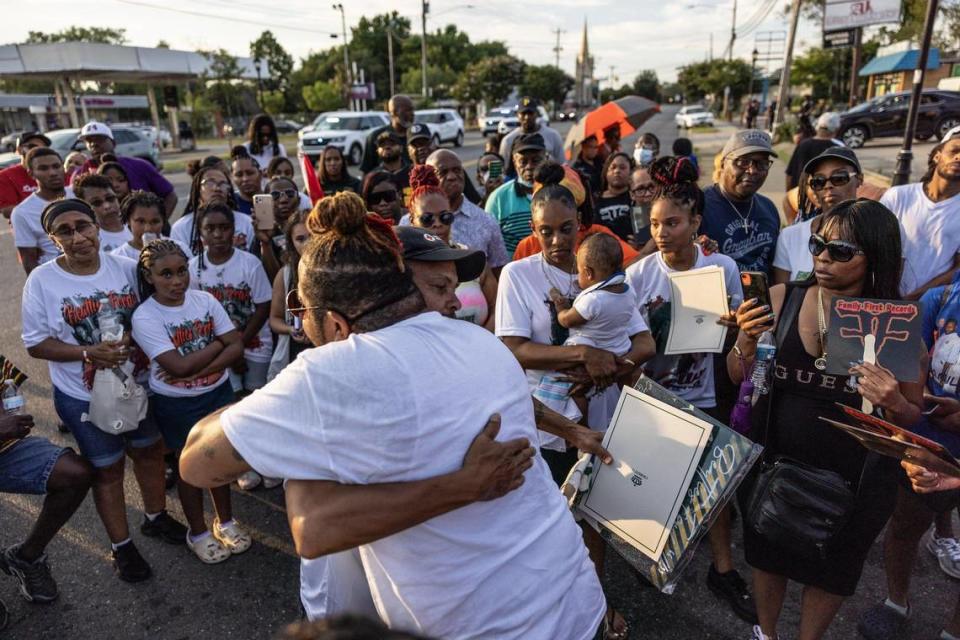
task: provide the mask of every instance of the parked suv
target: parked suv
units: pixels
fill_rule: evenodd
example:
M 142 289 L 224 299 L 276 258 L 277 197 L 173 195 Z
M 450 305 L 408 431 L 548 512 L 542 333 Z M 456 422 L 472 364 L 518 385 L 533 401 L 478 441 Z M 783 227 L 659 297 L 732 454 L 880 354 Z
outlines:
M 356 112 L 351 110 L 321 113 L 310 125 L 298 131 L 298 151 L 306 155 L 315 163 L 322 153 L 324 148 L 329 145 L 340 149 L 351 165 L 359 165 L 362 160 L 366 141 L 372 131 L 389 123 L 388 113 L 381 111 Z
M 415 122 L 420 123 L 425 123 L 431 131 L 435 145 L 448 142 L 452 142 L 456 148 L 462 146 L 464 137 L 464 121 L 454 109 L 426 109 L 415 111 Z
M 861 148 L 866 141 L 873 138 L 904 135 L 910 100 L 911 92 L 898 92 L 879 96 L 860 104 L 841 114 L 841 125 L 838 137 L 850 148 Z M 960 93 L 942 90 L 924 90 L 921 96 L 916 128 L 916 139 L 926 140 L 932 137 L 941 138 L 950 129 L 960 124 Z

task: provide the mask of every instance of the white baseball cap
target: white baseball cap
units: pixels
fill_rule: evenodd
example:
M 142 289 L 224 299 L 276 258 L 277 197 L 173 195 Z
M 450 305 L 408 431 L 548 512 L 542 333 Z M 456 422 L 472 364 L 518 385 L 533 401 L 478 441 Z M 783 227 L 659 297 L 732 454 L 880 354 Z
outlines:
M 840 127 L 840 114 L 836 112 L 824 112 L 818 119 L 816 125 L 816 129 L 824 129 L 835 133 Z
M 960 135 L 960 126 L 957 126 L 950 129 L 943 137 L 941 141 L 941 144 L 945 143 L 956 136 Z
M 91 121 L 83 126 L 78 137 L 82 140 L 89 136 L 94 136 L 98 135 L 105 136 L 113 141 L 114 137 L 111 130 L 106 124 L 96 121 Z

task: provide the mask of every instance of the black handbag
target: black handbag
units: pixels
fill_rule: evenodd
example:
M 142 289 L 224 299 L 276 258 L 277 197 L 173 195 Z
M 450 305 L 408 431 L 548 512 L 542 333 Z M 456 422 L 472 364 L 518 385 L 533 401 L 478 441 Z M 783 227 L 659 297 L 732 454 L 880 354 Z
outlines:
M 745 509 L 746 525 L 771 544 L 799 557 L 811 559 L 825 558 L 838 534 L 852 517 L 860 484 L 855 488 L 839 474 L 782 456 L 768 458 L 766 451 L 773 401 L 771 388 L 763 437 L 765 450 L 760 469 Z M 805 287 L 789 286 L 776 333 L 778 351 L 785 335 L 796 318 L 803 300 Z

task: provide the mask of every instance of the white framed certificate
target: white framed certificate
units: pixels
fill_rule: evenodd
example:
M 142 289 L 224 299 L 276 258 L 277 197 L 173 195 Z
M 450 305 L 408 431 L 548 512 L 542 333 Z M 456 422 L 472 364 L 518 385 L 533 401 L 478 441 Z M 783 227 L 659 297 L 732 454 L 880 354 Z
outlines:
M 611 465 L 600 464 L 585 497 L 580 501 L 578 508 L 588 516 L 614 532 L 655 562 L 659 561 L 714 427 L 709 423 L 626 386 L 602 443 L 615 459 Z
M 717 324 L 717 320 L 728 312 L 727 294 L 723 269 L 718 265 L 668 274 L 671 287 L 671 323 L 664 355 L 696 353 L 721 353 L 726 338 L 727 326 Z

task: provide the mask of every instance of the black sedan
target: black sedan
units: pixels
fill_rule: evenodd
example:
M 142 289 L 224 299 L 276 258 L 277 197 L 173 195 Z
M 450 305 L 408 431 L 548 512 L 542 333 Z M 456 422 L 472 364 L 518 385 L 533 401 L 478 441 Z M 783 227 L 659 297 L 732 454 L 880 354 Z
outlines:
M 841 114 L 841 126 L 838 136 L 849 148 L 859 148 L 868 140 L 874 138 L 904 135 L 910 100 L 910 92 L 898 92 L 876 97 Z M 960 124 L 960 92 L 930 89 L 922 92 L 915 137 L 919 140 L 926 140 L 932 137 L 941 138 L 950 129 Z

